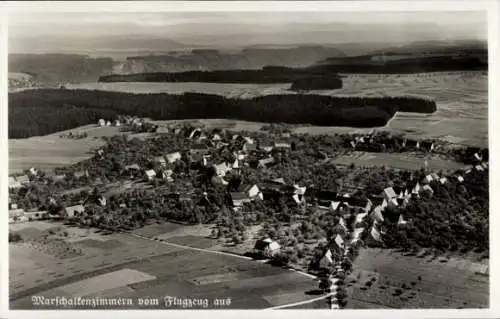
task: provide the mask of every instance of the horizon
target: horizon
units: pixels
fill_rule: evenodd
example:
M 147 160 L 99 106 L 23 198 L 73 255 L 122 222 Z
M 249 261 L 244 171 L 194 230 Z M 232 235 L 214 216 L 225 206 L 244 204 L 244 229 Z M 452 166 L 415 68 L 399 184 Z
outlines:
M 75 49 L 80 50 L 85 47 L 89 51 L 107 49 L 113 50 L 117 44 L 107 40 L 122 41 L 120 45 L 123 49 L 123 42 L 139 40 L 164 41 L 165 49 L 188 47 L 235 48 L 258 45 L 331 45 L 347 43 L 382 43 L 405 44 L 413 42 L 430 41 L 487 40 L 487 19 L 486 12 L 479 11 L 451 12 L 354 12 L 191 12 L 145 13 L 24 13 L 13 14 L 9 18 L 9 53 L 19 53 L 56 52 Z M 129 49 L 145 50 L 152 49 L 133 44 Z M 79 44 L 79 40 L 88 42 Z

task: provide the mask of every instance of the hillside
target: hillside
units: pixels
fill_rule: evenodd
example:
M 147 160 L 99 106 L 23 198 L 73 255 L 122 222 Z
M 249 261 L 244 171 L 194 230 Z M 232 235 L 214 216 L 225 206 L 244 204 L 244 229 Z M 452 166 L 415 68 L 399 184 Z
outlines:
M 56 85 L 62 83 L 70 83 L 90 81 L 95 81 L 100 75 L 112 72 L 113 68 L 113 60 L 110 58 L 93 58 L 82 55 L 58 54 L 9 54 L 8 63 L 9 72 L 27 73 L 35 77 L 37 81 L 45 85 Z
M 25 73 L 21 73 L 9 72 L 8 75 L 8 87 L 9 91 L 12 90 L 22 89 L 29 88 L 37 87 L 40 85 L 39 84 L 35 77 L 29 74 Z
M 374 98 L 352 97 L 333 97 L 317 95 L 270 95 L 247 99 L 231 99 L 216 95 L 188 93 L 181 95 L 155 94 L 135 94 L 98 91 L 41 89 L 13 93 L 9 94 L 9 138 L 22 138 L 39 135 L 44 135 L 88 124 L 96 123 L 99 118 L 115 119 L 119 114 L 151 118 L 157 120 L 193 119 L 206 118 L 233 119 L 262 122 L 299 124 L 305 123 L 321 126 L 375 127 L 385 125 L 397 111 L 406 112 L 432 113 L 436 111 L 436 103 L 429 100 L 406 97 L 393 98 L 389 97 Z

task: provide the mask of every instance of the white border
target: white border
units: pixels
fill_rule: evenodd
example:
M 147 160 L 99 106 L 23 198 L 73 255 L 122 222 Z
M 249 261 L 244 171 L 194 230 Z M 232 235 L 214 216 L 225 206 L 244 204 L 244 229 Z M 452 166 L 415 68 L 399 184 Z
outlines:
M 494 195 L 498 185 L 498 177 L 495 160 L 497 151 L 492 139 L 496 135 L 494 123 L 497 117 L 494 107 L 496 101 L 500 101 L 498 87 L 498 63 L 496 59 L 498 55 L 498 13 L 499 6 L 497 1 L 462 0 L 458 1 L 321 1 L 314 2 L 302 1 L 173 1 L 166 2 L 148 1 L 72 2 L 68 1 L 54 2 L 25 2 L 13 1 L 6 3 L 0 3 L 0 74 L 0 116 L 1 140 L 0 149 L 2 153 L 0 175 L 1 195 L 0 200 L 1 210 L 6 212 L 7 194 L 8 157 L 7 144 L 7 74 L 6 70 L 7 42 L 5 34 L 7 22 L 6 13 L 13 14 L 20 12 L 204 12 L 266 11 L 277 12 L 352 11 L 453 11 L 488 10 L 489 70 L 489 132 L 490 154 L 490 247 L 498 247 L 498 232 L 492 231 L 500 229 L 499 218 L 491 213 L 495 208 L 500 207 L 498 200 Z M 330 310 L 278 310 L 266 312 L 241 310 L 223 311 L 214 310 L 178 311 L 157 311 L 153 310 L 143 311 L 113 311 L 111 315 L 127 318 L 142 317 L 163 318 L 167 316 L 171 318 L 201 317 L 202 316 L 252 318 L 258 316 L 284 318 L 305 316 L 324 317 L 373 318 L 383 317 L 406 318 L 493 318 L 500 317 L 498 302 L 493 302 L 500 300 L 498 274 L 500 267 L 498 250 L 490 249 L 490 309 L 486 310 L 342 310 L 334 313 Z M 7 214 L 3 212 L 0 216 L 0 232 L 2 239 L 0 246 L 0 268 L 1 272 L 0 283 L 0 318 L 90 318 L 109 318 L 109 311 L 24 311 L 8 311 L 8 244 L 7 237 L 8 231 Z

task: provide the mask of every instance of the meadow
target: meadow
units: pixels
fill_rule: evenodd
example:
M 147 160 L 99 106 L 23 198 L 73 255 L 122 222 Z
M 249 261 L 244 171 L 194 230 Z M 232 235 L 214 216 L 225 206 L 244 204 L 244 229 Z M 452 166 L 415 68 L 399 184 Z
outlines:
M 39 241 L 41 235 L 50 231 L 56 236 L 65 230 L 69 235 L 57 238 L 81 250 L 81 255 L 62 258 L 55 249 L 35 250 L 29 242 L 10 245 L 10 290 L 11 308 L 16 309 L 34 309 L 31 296 L 35 294 L 41 296 L 119 297 L 136 299 L 145 296 L 162 301 L 164 296 L 207 298 L 211 303 L 209 308 L 218 308 L 212 301 L 217 298 L 231 298 L 231 304 L 219 308 L 248 309 L 266 308 L 310 299 L 314 297 L 305 293 L 313 289 L 317 284 L 313 279 L 293 271 L 250 260 L 246 258 L 210 251 L 211 247 L 216 245 L 216 241 L 208 238 L 194 226 L 186 226 L 170 223 L 149 225 L 136 231 L 137 235 L 160 238 L 176 245 L 169 245 L 158 241 L 142 239 L 132 234 L 123 234 L 102 235 L 92 230 L 85 230 L 52 222 L 36 222 L 12 226 L 11 230 L 20 233 L 22 237 L 31 238 L 30 242 Z M 184 245 L 201 248 L 197 250 L 182 248 Z M 164 308 L 163 302 L 152 308 Z M 136 304 L 132 308 L 142 308 Z
M 443 257 L 435 259 L 406 256 L 391 250 L 372 249 L 361 249 L 359 255 L 353 264 L 353 272 L 345 282 L 350 282 L 348 309 L 403 308 L 407 309 L 416 308 L 422 309 L 437 308 L 488 308 L 489 302 L 489 293 L 488 264 L 484 262 L 479 263 L 465 258 Z

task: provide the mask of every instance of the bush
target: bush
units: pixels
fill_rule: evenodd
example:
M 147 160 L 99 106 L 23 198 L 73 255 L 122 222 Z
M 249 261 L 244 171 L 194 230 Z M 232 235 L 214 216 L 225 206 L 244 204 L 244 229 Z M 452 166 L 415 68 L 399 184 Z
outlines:
M 14 243 L 21 242 L 23 240 L 22 237 L 19 233 L 15 233 L 9 232 L 9 243 Z

